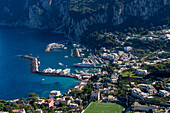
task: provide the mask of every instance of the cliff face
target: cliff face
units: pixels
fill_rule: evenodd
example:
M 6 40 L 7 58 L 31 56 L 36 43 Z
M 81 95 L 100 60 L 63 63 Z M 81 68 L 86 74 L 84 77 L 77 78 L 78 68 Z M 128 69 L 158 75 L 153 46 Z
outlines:
M 2 25 L 19 26 L 26 26 L 30 28 L 46 29 L 50 29 L 56 32 L 63 32 L 67 35 L 66 36 L 72 39 L 79 40 L 81 35 L 91 26 L 93 26 L 97 24 L 107 24 L 118 25 L 122 23 L 127 19 L 132 16 L 137 17 L 139 17 L 145 20 L 150 18 L 150 17 L 155 15 L 163 8 L 165 8 L 165 10 L 169 10 L 170 6 L 170 0 L 131 0 L 128 2 L 123 2 L 123 4 L 115 4 L 114 2 L 110 3 L 109 1 L 105 0 L 106 2 L 102 3 L 98 3 L 101 1 L 99 0 L 92 0 L 85 8 L 81 5 L 84 4 L 88 1 L 78 0 L 7 0 L 5 1 L 0 1 L 0 11 L 3 13 L 0 13 L 0 24 Z M 95 5 L 93 4 L 97 4 L 97 9 L 92 7 Z M 81 6 L 79 7 L 76 9 L 77 6 Z

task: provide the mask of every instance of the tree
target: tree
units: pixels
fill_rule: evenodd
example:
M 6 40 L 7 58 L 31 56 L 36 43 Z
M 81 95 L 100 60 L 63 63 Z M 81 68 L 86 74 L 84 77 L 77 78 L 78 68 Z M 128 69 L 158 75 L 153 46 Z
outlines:
M 28 96 L 32 98 L 39 97 L 39 95 L 35 93 L 30 93 Z
M 3 103 L 0 103 L 0 111 L 2 111 L 5 106 Z

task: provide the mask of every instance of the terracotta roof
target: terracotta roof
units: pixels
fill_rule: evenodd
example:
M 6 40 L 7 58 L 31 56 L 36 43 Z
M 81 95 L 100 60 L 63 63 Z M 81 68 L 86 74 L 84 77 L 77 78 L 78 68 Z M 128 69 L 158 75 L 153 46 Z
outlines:
M 47 99 L 46 102 L 50 102 L 54 100 L 51 98 L 49 99 Z

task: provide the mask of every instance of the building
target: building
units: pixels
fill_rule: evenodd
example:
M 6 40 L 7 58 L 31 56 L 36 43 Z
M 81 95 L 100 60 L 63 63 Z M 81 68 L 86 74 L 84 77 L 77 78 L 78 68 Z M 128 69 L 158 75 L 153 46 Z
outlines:
M 150 94 L 148 95 L 153 95 L 157 94 L 157 90 L 151 85 L 145 84 L 138 84 L 137 87 L 142 88 L 146 90 L 148 90 L 146 91 Z
M 157 108 L 155 106 L 151 106 L 141 105 L 137 102 L 134 102 L 132 106 L 131 105 L 131 110 L 134 111 L 136 111 L 147 112 L 147 113 L 151 110 Z
M 142 99 L 148 97 L 148 93 L 146 93 L 142 92 L 139 88 L 134 88 L 131 90 L 131 94 L 134 96 Z
M 12 112 L 17 113 L 26 113 L 25 109 L 14 109 L 16 110 L 12 110 Z
M 131 51 L 133 48 L 130 46 L 126 46 L 128 47 L 124 47 L 124 51 L 127 52 Z
M 40 109 L 37 109 L 33 112 L 38 113 L 42 113 L 44 112 Z
M 54 90 L 50 92 L 49 97 L 50 98 L 55 99 L 55 96 L 60 96 L 61 94 L 61 92 L 56 90 Z
M 52 107 L 54 106 L 54 101 L 51 97 L 49 100 L 48 98 L 45 102 L 45 106 Z
M 165 40 L 170 40 L 170 34 L 166 34 L 161 38 Z
M 37 102 L 34 103 L 41 104 L 45 103 L 45 100 L 43 99 L 38 99 Z
M 72 103 L 70 103 L 69 107 L 78 107 L 78 104 Z
M 91 94 L 91 99 L 95 99 L 100 100 L 100 92 L 98 91 L 93 91 Z
M 159 90 L 159 93 L 158 94 L 163 97 L 166 97 L 170 95 L 170 92 L 165 90 Z
M 138 69 L 135 73 L 138 75 L 147 75 L 147 70 Z

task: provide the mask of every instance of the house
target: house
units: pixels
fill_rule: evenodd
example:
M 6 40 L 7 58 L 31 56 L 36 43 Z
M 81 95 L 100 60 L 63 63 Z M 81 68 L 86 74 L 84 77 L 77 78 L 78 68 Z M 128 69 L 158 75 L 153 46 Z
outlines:
M 166 35 L 162 36 L 162 39 L 165 40 L 170 40 L 170 34 L 164 34 Z
M 102 72 L 98 74 L 98 77 L 105 76 L 103 75 L 108 75 L 108 72 L 106 71 L 102 71 Z
M 64 100 L 62 98 L 58 98 L 55 100 L 55 104 L 58 105 Z
M 86 86 L 87 82 L 81 82 L 80 85 L 82 86 Z
M 72 103 L 70 103 L 69 107 L 72 107 L 70 108 L 74 107 L 78 107 L 78 104 Z
M 42 113 L 44 112 L 40 109 L 37 109 L 33 112 L 38 113 Z
M 54 101 L 51 97 L 49 100 L 48 98 L 45 102 L 45 106 L 52 107 L 54 106 Z
M 38 99 L 37 102 L 34 103 L 41 104 L 45 103 L 45 100 L 43 99 Z
M 149 94 L 149 95 L 153 95 L 157 94 L 157 90 L 151 85 L 145 84 L 138 84 L 137 87 L 145 89 Z
M 155 106 L 151 106 L 141 105 L 137 102 L 134 102 L 132 106 L 131 104 L 131 110 L 134 111 L 148 112 L 151 110 L 157 108 Z
M 153 37 L 148 37 L 148 40 L 151 41 L 153 40 Z
M 49 97 L 50 98 L 55 99 L 55 96 L 60 96 L 61 94 L 61 92 L 56 90 L 54 90 L 50 92 Z
M 166 97 L 170 95 L 170 92 L 165 90 L 159 90 L 159 93 L 158 94 L 163 97 Z
M 119 100 L 117 98 L 112 95 L 108 95 L 108 99 L 107 97 L 108 101 L 113 102 Z
M 131 86 L 135 86 L 135 82 L 131 82 L 130 84 Z
M 165 83 L 165 88 L 170 90 L 170 83 Z
M 56 111 L 53 113 L 63 113 L 63 111 Z
M 96 87 L 102 86 L 104 84 L 102 83 L 98 82 L 100 83 L 95 83 Z
M 79 85 L 78 85 L 73 88 L 76 90 L 83 90 L 81 89 L 85 86 Z
M 12 110 L 12 112 L 17 113 L 26 113 L 25 109 L 21 108 L 23 109 L 18 109 Z
M 95 99 L 100 100 L 100 91 L 93 91 L 91 94 L 91 99 Z
M 134 72 L 138 75 L 147 75 L 147 70 L 138 69 L 138 70 Z
M 118 79 L 119 75 L 117 74 L 112 74 L 110 79 L 109 79 L 111 83 L 116 83 Z
M 146 93 L 142 92 L 139 88 L 134 88 L 131 90 L 131 94 L 136 97 L 141 98 L 141 99 L 144 98 L 148 97 L 148 93 Z

